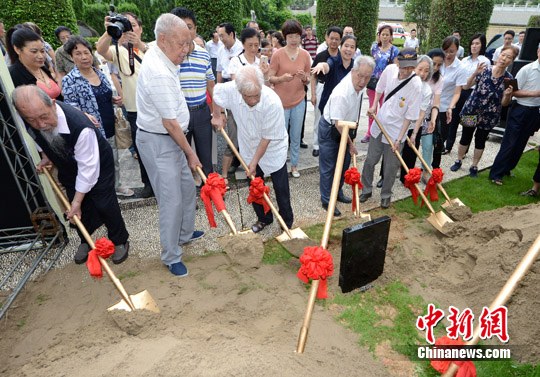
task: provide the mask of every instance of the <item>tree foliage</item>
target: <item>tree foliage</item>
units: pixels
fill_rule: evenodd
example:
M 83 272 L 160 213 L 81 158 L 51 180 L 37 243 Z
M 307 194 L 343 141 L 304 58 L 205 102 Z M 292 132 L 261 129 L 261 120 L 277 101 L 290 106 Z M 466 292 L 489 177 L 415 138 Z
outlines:
M 540 27 L 540 15 L 531 15 L 528 21 L 527 27 Z
M 313 27 L 313 19 L 310 13 L 298 13 L 293 16 L 303 27 L 310 25 L 309 26 Z
M 429 25 L 431 6 L 431 1 L 419 0 L 409 0 L 405 5 L 405 15 L 404 20 L 407 22 L 411 22 L 416 24 L 417 33 L 417 37 L 419 40 L 422 51 L 426 52 L 425 51 L 427 35 Z
M 477 32 L 485 34 L 494 8 L 494 0 L 434 0 L 431 7 L 431 12 L 429 30 L 429 48 L 440 47 L 443 39 L 451 34 L 455 30 L 459 30 L 461 35 L 462 45 L 467 51 L 469 39 Z
M 222 22 L 229 22 L 233 24 L 238 32 L 246 25 L 242 25 L 242 15 L 245 14 L 242 1 L 230 0 L 211 1 L 205 2 L 194 0 L 185 0 L 181 2 L 183 6 L 195 12 L 197 19 L 197 32 L 206 37 Z M 249 10 L 247 12 L 249 15 Z
M 338 26 L 343 27 L 347 25 L 352 26 L 358 39 L 358 46 L 364 54 L 369 52 L 373 41 L 375 40 L 379 6 L 379 0 L 355 0 L 347 1 L 319 0 L 317 3 L 317 38 L 322 41 L 327 28 L 331 26 Z
M 59 44 L 53 31 L 59 26 L 63 25 L 70 28 L 75 33 L 79 33 L 71 0 L 42 0 L 38 1 L 30 0 L 2 0 L 0 3 L 0 14 L 4 22 L 6 29 L 23 22 L 31 21 L 37 24 L 43 32 L 43 38 L 53 46 L 58 46 Z

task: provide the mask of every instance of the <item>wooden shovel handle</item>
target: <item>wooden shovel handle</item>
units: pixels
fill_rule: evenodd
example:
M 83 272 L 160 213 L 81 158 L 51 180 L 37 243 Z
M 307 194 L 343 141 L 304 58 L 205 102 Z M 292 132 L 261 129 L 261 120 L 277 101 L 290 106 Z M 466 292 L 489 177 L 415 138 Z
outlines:
M 377 115 L 373 115 L 373 118 L 377 124 L 379 128 L 387 140 L 391 147 L 394 145 L 389 135 L 376 116 Z M 428 208 L 432 214 L 436 214 L 431 204 L 426 197 L 418 184 L 415 184 L 416 189 L 422 198 Z M 402 157 L 399 151 L 393 150 L 394 153 L 407 173 L 409 172 L 409 169 Z
M 491 311 L 498 307 L 505 305 L 516 289 L 518 285 L 530 269 L 533 264 L 540 254 L 540 236 L 538 236 L 505 284 L 495 299 L 490 305 L 489 310 Z M 466 345 L 476 345 L 480 338 L 480 326 L 477 326 L 474 331 L 472 339 L 467 342 Z M 452 362 L 448 370 L 441 377 L 453 377 L 458 370 L 458 366 Z
M 264 199 L 271 209 L 272 213 L 277 219 L 279 223 L 282 228 L 286 233 L 290 239 L 293 239 L 292 233 L 285 223 L 283 219 L 276 208 L 273 204 L 270 199 L 266 193 L 263 193 Z M 225 128 L 221 128 L 220 130 L 223 136 L 231 149 L 241 164 L 244 170 L 248 173 L 249 169 L 247 165 L 243 159 L 240 155 L 234 144 L 224 129 Z M 248 177 L 252 180 L 256 177 L 253 176 Z
M 355 207 L 354 215 L 357 216 L 357 217 L 361 215 L 360 207 L 359 204 L 360 204 L 359 197 L 359 188 L 357 184 L 355 184 L 353 189 L 354 197 L 355 195 L 356 209 Z M 355 153 L 353 156 L 353 167 L 356 168 L 357 168 L 357 156 Z
M 129 295 L 120 281 L 111 269 L 106 260 L 99 256 L 98 255 L 98 260 L 117 289 L 122 297 L 133 311 L 135 307 Z M 50 174 L 47 168 L 42 168 L 43 172 L 50 182 L 53 189 L 65 207 L 69 212 L 71 210 L 71 206 L 68 200 L 54 179 Z M 75 215 L 73 218 L 76 225 L 89 245 L 91 249 L 95 249 L 95 244 L 90 235 L 78 216 Z
M 226 209 L 220 211 L 221 214 L 230 228 L 233 234 L 237 234 L 238 232 L 234 224 L 230 215 Z M 196 166 L 196 170 L 200 176 L 204 183 L 206 183 L 207 179 L 207 178 L 200 166 Z
M 407 135 L 406 139 L 409 144 L 409 145 L 414 152 L 420 160 L 422 164 L 426 170 L 431 176 L 432 174 L 432 170 L 431 168 L 423 158 L 423 157 L 420 153 L 416 147 L 412 142 L 408 136 Z M 451 200 L 445 189 L 443 187 L 441 183 L 437 183 L 438 188 L 439 188 L 447 200 L 449 201 Z

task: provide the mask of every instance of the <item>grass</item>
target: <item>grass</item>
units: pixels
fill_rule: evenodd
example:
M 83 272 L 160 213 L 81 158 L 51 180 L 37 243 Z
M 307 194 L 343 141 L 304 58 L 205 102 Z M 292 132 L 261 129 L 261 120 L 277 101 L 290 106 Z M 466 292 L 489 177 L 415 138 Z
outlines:
M 498 186 L 492 183 L 489 179 L 489 170 L 482 171 L 476 179 L 467 176 L 444 184 L 444 187 L 451 199 L 458 198 L 465 204 L 475 213 L 499 208 L 507 206 L 519 206 L 528 204 L 538 202 L 538 198 L 520 196 L 519 193 L 527 190 L 532 187 L 532 176 L 538 163 L 538 152 L 533 150 L 526 153 L 522 157 L 518 166 L 513 171 L 514 177 L 505 177 L 503 186 Z M 415 217 L 425 217 L 428 210 L 426 207 L 415 206 L 412 199 L 408 198 L 397 202 L 393 204 L 397 212 L 406 212 L 411 214 Z M 440 209 L 440 205 L 445 202 L 444 196 L 439 192 L 439 202 L 431 202 L 436 212 Z M 470 158 L 465 160 L 463 169 L 467 169 L 470 162 Z
M 118 275 L 118 279 L 120 280 L 129 279 L 127 278 L 132 278 L 140 274 L 140 272 L 138 271 L 128 271 L 126 272 Z

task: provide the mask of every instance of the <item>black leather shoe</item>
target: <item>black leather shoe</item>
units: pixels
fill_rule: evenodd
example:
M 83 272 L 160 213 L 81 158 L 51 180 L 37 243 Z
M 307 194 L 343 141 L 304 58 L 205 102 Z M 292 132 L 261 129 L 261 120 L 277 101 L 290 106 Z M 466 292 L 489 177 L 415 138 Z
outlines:
M 318 157 L 319 155 L 319 150 L 315 150 L 315 148 L 312 152 L 312 156 L 314 157 Z
M 381 207 L 385 209 L 388 208 L 389 208 L 391 202 L 391 198 L 382 198 L 381 201 Z
M 341 213 L 337 207 L 335 207 L 334 212 L 334 216 L 337 217 L 341 216 Z M 327 203 L 323 203 L 322 205 L 323 209 L 326 209 L 324 210 L 328 211 L 328 205 Z
M 116 245 L 115 247 L 115 251 L 112 257 L 112 260 L 114 264 L 119 264 L 126 260 L 128 258 L 129 246 L 129 242 L 128 240 L 125 244 L 121 245 Z
M 382 188 L 383 184 L 383 178 L 382 178 L 377 182 L 376 187 L 378 188 Z
M 361 194 L 359 198 L 359 201 L 362 203 L 366 202 L 368 199 L 372 197 L 372 193 L 367 193 L 365 194 Z
M 74 260 L 76 264 L 82 264 L 86 262 L 88 258 L 88 254 L 90 251 L 90 246 L 86 243 L 82 243 L 78 248 L 78 249 L 74 256 Z
M 301 140 L 300 147 L 300 148 L 305 149 L 309 148 L 308 147 L 308 145 L 302 141 Z
M 252 228 L 253 233 L 257 233 L 263 230 L 268 224 L 265 223 L 260 221 L 257 221 L 256 223 L 252 225 L 251 230 Z
M 140 194 L 140 197 L 143 198 L 149 198 L 155 196 L 152 187 L 148 184 L 146 184 L 142 190 Z
M 348 204 L 352 203 L 352 199 L 344 195 L 342 196 L 338 196 L 337 201 L 343 203 Z

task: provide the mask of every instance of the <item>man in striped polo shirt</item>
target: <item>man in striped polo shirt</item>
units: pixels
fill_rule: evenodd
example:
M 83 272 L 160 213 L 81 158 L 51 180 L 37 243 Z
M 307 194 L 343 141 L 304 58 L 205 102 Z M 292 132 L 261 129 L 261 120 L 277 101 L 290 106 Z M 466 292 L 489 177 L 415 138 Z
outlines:
M 189 143 L 194 139 L 197 156 L 202 164 L 204 173 L 208 176 L 213 171 L 212 158 L 212 140 L 213 140 L 211 120 L 211 113 L 206 101 L 206 91 L 212 98 L 215 82 L 215 78 L 212 69 L 210 57 L 207 51 L 193 42 L 197 33 L 195 12 L 183 7 L 176 7 L 170 12 L 183 20 L 189 28 L 192 39 L 189 52 L 180 66 L 180 70 L 179 75 L 181 88 L 187 103 L 190 115 L 187 138 Z
M 313 33 L 312 27 L 308 25 L 304 28 L 305 32 L 305 36 L 302 41 L 302 48 L 304 48 L 310 55 L 312 59 L 315 59 L 316 55 L 317 55 L 318 41 L 316 37 Z

